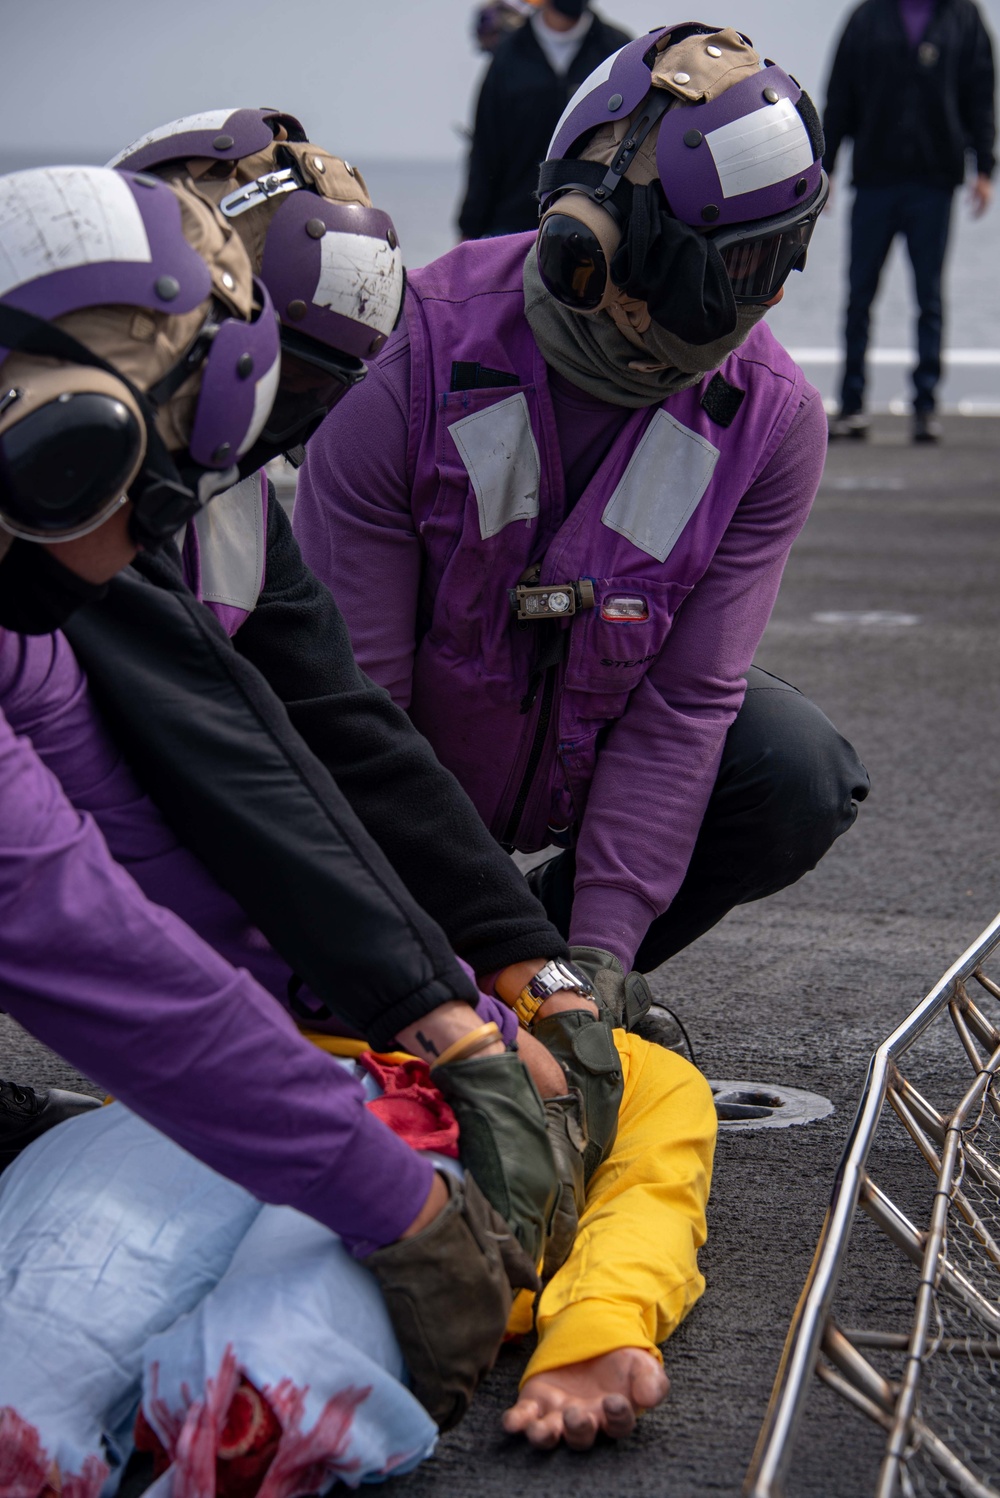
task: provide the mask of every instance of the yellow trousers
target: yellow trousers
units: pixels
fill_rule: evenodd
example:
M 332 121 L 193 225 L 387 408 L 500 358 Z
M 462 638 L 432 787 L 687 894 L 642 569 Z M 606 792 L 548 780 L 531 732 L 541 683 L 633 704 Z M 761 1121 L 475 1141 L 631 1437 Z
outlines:
M 521 1380 L 624 1347 L 642 1347 L 662 1361 L 660 1348 L 705 1290 L 696 1255 L 706 1236 L 706 1216 L 717 1124 L 713 1099 L 705 1078 L 681 1056 L 618 1030 L 614 1036 L 625 1074 L 617 1138 L 609 1156 L 592 1177 L 577 1237 L 568 1260 L 544 1288 L 537 1310 L 538 1345 Z M 532 1297 L 523 1291 L 514 1304 L 509 1330 L 523 1333 L 531 1328 Z
M 717 1126 L 713 1098 L 705 1079 L 686 1059 L 617 1029 L 613 1036 L 623 1065 L 624 1085 L 617 1138 L 610 1154 L 591 1179 L 584 1211 L 570 1257 L 543 1290 L 537 1309 L 538 1343 L 521 1380 L 627 1346 L 645 1349 L 661 1360 L 660 1345 L 671 1335 L 705 1289 L 696 1256 L 706 1237 L 706 1215 Z M 533 1296 L 522 1291 L 513 1307 L 508 1331 L 520 1335 L 532 1329 Z M 338 1055 L 355 1055 L 368 1048 L 363 1043 L 312 1035 L 311 1039 Z

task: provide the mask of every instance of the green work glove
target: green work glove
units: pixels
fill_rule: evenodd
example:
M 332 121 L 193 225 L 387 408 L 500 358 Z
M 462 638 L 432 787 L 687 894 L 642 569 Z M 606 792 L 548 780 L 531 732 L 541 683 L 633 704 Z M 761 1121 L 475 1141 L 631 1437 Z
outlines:
M 423 1231 L 374 1251 L 364 1259 L 381 1288 L 409 1373 L 413 1393 L 443 1431 L 461 1420 L 479 1383 L 494 1364 L 507 1324 L 515 1289 L 539 1287 L 535 1268 L 469 1176 L 463 1184 L 441 1171 L 449 1190 L 449 1203 Z
M 623 1091 L 623 1074 L 610 1023 L 605 1017 L 596 1018 L 589 1010 L 566 1010 L 535 1020 L 530 1031 L 560 1062 L 570 1088 L 578 1090 L 583 1102 L 583 1123 L 586 1139 L 583 1155 L 586 1181 L 609 1153 L 617 1134 L 619 1109 Z
M 601 1006 L 615 1027 L 622 1027 L 631 1031 L 648 1010 L 653 1000 L 645 976 L 634 970 L 626 974 L 619 959 L 612 954 L 599 948 L 576 946 L 570 948 L 570 961 L 583 971 L 593 984 Z
M 545 1250 L 542 1278 L 546 1283 L 567 1259 L 574 1242 L 585 1201 L 584 1153 L 587 1141 L 583 1120 L 583 1100 L 578 1090 L 574 1089 L 565 1096 L 545 1098 L 544 1103 L 549 1139 L 556 1165 L 560 1186 Z
M 433 1067 L 432 1078 L 456 1114 L 459 1126 L 459 1156 L 494 1209 L 505 1219 L 534 1265 L 540 1265 L 559 1186 L 542 1102 L 526 1068 L 512 1051 L 497 1055 L 468 1058 Z

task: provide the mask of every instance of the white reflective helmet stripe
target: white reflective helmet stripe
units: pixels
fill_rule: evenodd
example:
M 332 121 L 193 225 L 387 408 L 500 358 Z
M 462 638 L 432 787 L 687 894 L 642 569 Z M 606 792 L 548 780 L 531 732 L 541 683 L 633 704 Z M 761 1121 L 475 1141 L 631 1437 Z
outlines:
M 620 48 L 603 61 L 584 81 L 573 95 L 560 117 L 549 143 L 546 157 L 551 159 L 554 143 L 565 123 L 577 106 L 592 92 L 607 82 L 614 62 L 624 48 Z
M 705 139 L 719 175 L 723 196 L 728 198 L 763 189 L 807 170 L 813 163 L 813 151 L 805 125 L 791 100 L 782 97 L 776 104 L 767 106 L 706 134 Z
M 346 232 L 328 231 L 320 241 L 321 259 L 319 277 L 311 299 L 315 304 L 369 327 L 375 332 L 386 335 L 391 332 L 398 314 L 402 290 L 402 257 L 399 248 L 391 249 L 386 239 Z
M 280 376 L 281 362 L 279 353 L 272 365 L 256 382 L 254 396 L 254 404 L 248 431 L 237 451 L 237 456 L 242 457 L 256 441 L 264 427 L 274 402 Z
M 118 166 L 129 156 L 160 140 L 173 136 L 203 130 L 220 130 L 226 122 L 242 105 L 226 109 L 208 111 L 178 118 L 164 125 L 155 128 L 134 141 L 110 160 L 106 165 L 113 168 Z
M 28 170 L 0 178 L 0 296 L 25 283 L 61 270 L 107 261 L 150 262 L 152 257 L 142 217 L 127 181 L 104 168 L 75 167 Z

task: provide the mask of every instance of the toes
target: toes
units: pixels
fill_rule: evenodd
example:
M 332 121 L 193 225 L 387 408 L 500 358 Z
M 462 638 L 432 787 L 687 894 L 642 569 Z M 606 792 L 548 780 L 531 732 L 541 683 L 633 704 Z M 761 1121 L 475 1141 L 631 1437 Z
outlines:
M 647 1363 L 633 1371 L 630 1388 L 633 1405 L 640 1410 L 654 1408 L 666 1398 L 670 1389 L 670 1380 L 660 1365 L 650 1357 Z
M 563 1413 L 563 1424 L 566 1443 L 572 1450 L 586 1450 L 592 1446 L 599 1427 L 597 1418 L 593 1412 L 571 1404 Z
M 558 1445 L 562 1429 L 562 1418 L 556 1413 L 531 1422 L 525 1429 L 525 1433 L 530 1443 L 538 1449 L 549 1450 Z
M 514 1406 L 507 1409 L 503 1414 L 501 1418 L 502 1427 L 507 1434 L 514 1434 L 521 1433 L 532 1422 L 539 1418 L 539 1408 L 533 1400 L 519 1400 Z
M 607 1434 L 614 1439 L 621 1439 L 630 1434 L 634 1428 L 636 1419 L 635 1411 L 631 1403 L 623 1394 L 606 1395 L 602 1402 L 603 1425 Z

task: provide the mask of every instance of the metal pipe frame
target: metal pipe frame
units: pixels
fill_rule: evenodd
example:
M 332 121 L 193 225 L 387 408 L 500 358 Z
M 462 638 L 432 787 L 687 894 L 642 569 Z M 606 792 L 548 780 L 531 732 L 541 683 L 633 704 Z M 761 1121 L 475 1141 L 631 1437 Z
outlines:
M 791 1322 L 766 1414 L 743 1489 L 745 1498 L 782 1498 L 800 1421 L 810 1392 L 832 1301 L 838 1284 L 860 1196 L 867 1160 L 886 1097 L 895 1060 L 908 1050 L 959 993 L 959 989 L 1000 943 L 1000 918 L 999 914 L 872 1056 L 857 1112 L 836 1174 L 830 1203 L 810 1269 Z M 997 998 L 997 986 L 980 978 L 982 986 Z
M 947 1128 L 917 1296 L 911 1340 L 894 1414 L 893 1425 L 876 1488 L 876 1498 L 895 1498 L 901 1471 L 911 1440 L 918 1392 L 935 1306 L 936 1289 L 946 1237 L 949 1211 L 957 1202 L 958 1188 L 956 1176 L 963 1143 L 963 1132 L 974 1109 L 980 1106 L 1000 1064 L 1000 1049 L 985 1066 L 965 1034 L 961 1037 L 979 1073 L 952 1116 Z

